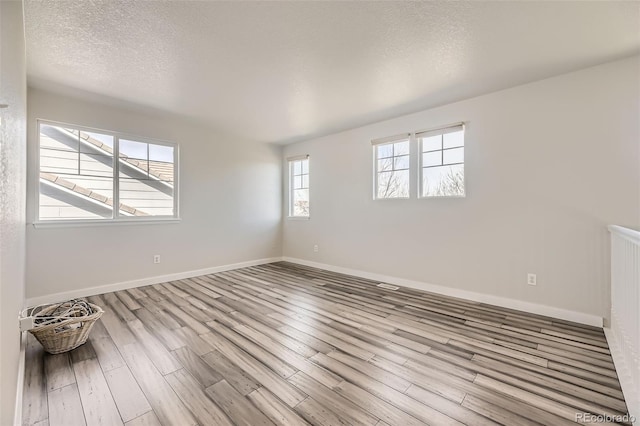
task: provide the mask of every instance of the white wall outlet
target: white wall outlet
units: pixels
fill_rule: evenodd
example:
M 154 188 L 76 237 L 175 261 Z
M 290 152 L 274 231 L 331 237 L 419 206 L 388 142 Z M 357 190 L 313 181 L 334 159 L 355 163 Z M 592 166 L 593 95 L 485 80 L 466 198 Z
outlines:
M 153 263 L 155 264 L 159 264 L 160 262 L 160 255 L 154 255 L 153 258 Z
M 319 246 L 318 245 L 314 245 L 313 247 L 313 251 L 316 252 L 320 251 L 319 250 Z
M 537 284 L 537 278 L 536 274 L 530 273 L 528 273 L 527 276 L 527 284 L 529 285 L 536 286 Z
M 19 321 L 19 327 L 20 331 L 27 331 L 33 329 L 35 326 L 34 319 L 35 318 L 31 316 L 27 317 L 20 317 L 20 315 L 18 319 Z

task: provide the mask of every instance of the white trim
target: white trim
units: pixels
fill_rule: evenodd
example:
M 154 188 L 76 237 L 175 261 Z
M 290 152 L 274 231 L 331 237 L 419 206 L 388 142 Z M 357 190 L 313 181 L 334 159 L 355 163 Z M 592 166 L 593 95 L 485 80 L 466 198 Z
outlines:
M 84 297 L 117 291 L 143 286 L 156 284 L 226 271 L 247 267 L 271 263 L 281 261 L 282 257 L 273 257 L 217 266 L 196 270 L 187 271 L 175 273 L 110 284 L 74 290 L 30 298 L 25 301 L 26 306 L 32 306 L 49 303 L 54 303 L 80 297 Z
M 113 136 L 113 149 L 112 156 L 113 154 L 112 173 L 112 186 L 113 190 L 112 197 L 112 215 L 111 220 L 120 220 L 120 167 L 121 163 L 120 152 L 120 138 Z M 39 143 L 41 134 L 39 132 L 38 137 Z M 36 220 L 41 221 L 40 216 L 38 216 Z M 150 169 L 149 164 L 147 163 L 148 166 L 147 173 Z M 79 136 L 79 143 L 83 139 Z M 147 146 L 147 154 L 148 152 L 148 144 Z
M 508 298 L 453 288 L 363 271 L 295 258 L 285 256 L 260 259 L 165 275 L 151 277 L 47 295 L 27 299 L 25 305 L 30 306 L 45 303 L 53 303 L 77 297 L 82 297 L 177 280 L 258 265 L 284 261 L 383 282 L 477 302 L 486 303 L 508 308 L 598 327 L 602 327 L 603 321 L 602 317 L 590 314 Z
M 464 130 L 465 122 L 459 122 L 451 124 L 428 129 L 415 132 L 416 138 L 421 138 L 428 137 L 433 135 L 450 133 L 461 130 Z
M 463 131 L 463 144 L 461 148 L 463 149 L 463 157 L 466 152 L 466 132 L 464 122 L 458 124 L 449 126 L 444 128 L 421 132 L 415 134 L 415 138 L 417 142 L 418 158 L 418 199 L 465 198 L 467 193 L 467 184 L 465 161 L 464 156 L 462 161 L 463 173 L 464 194 L 460 195 L 423 195 L 424 189 L 424 171 L 425 167 L 423 166 L 424 146 L 424 138 L 429 136 L 442 135 L 456 131 Z M 432 167 L 443 167 L 448 165 L 444 163 L 444 141 L 442 138 L 441 143 L 441 149 L 430 151 L 431 152 L 436 152 L 440 151 L 442 156 L 442 164 Z M 456 148 L 447 148 L 451 150 Z
M 396 142 L 401 142 L 405 140 L 409 140 L 412 134 L 410 133 L 402 133 L 397 135 L 380 138 L 371 140 L 372 147 L 373 146 L 395 143 Z
M 622 343 L 612 328 L 606 327 L 604 331 L 620 384 L 627 407 L 630 416 L 634 416 L 637 421 L 632 423 L 640 426 L 640 401 L 631 401 L 630 398 L 633 392 L 634 386 L 633 380 L 628 371 L 628 367 L 624 362 L 624 357 L 621 351 L 623 350 L 621 343 Z
M 393 284 L 439 294 L 498 306 L 570 321 L 597 327 L 603 327 L 603 319 L 599 316 L 565 309 L 497 296 L 416 281 L 373 273 L 347 268 L 290 257 L 284 256 L 284 261 L 360 277 Z
M 150 225 L 156 224 L 179 223 L 181 222 L 181 218 L 176 218 L 168 216 L 158 216 L 148 219 L 144 218 L 136 219 L 121 219 L 117 220 L 113 219 L 89 219 L 85 220 L 79 219 L 64 219 L 32 222 L 33 228 L 54 228 L 77 227 L 105 226 L 120 225 L 137 225 L 141 224 Z
M 113 157 L 112 174 L 113 195 L 112 216 L 106 219 L 94 219 L 90 221 L 101 221 L 107 224 L 119 223 L 124 220 L 132 220 L 130 216 L 120 214 L 119 204 L 120 168 L 121 163 L 128 164 L 124 159 L 120 158 L 120 139 L 147 144 L 147 153 L 149 145 L 165 146 L 173 148 L 173 181 L 172 186 L 153 175 L 147 174 L 154 180 L 172 188 L 173 215 L 155 216 L 148 216 L 143 219 L 148 223 L 155 219 L 161 221 L 169 219 L 180 221 L 179 201 L 180 185 L 180 143 L 163 140 L 137 136 L 125 133 L 83 126 L 38 118 L 36 122 L 36 145 L 35 166 L 32 173 L 34 183 L 35 211 L 34 226 L 51 222 L 57 225 L 59 221 L 65 221 L 67 226 L 82 225 L 88 221 L 81 220 L 49 219 L 40 220 L 40 177 L 41 169 L 40 165 L 41 147 L 41 125 L 68 128 L 82 132 L 99 133 L 113 137 L 113 146 L 111 156 Z M 88 143 L 79 136 L 78 144 Z M 67 190 L 67 192 L 77 196 L 81 194 Z M 50 185 L 50 182 L 45 182 Z
M 180 184 L 181 181 L 180 176 L 180 172 L 181 168 L 180 163 L 180 144 L 176 143 L 173 150 L 174 156 L 174 161 L 173 194 L 172 193 L 174 204 L 174 218 L 179 219 L 180 217 L 180 205 L 179 198 L 181 193 Z
M 116 137 L 137 142 L 156 144 L 167 146 L 174 146 L 178 145 L 178 143 L 167 140 L 135 135 L 129 133 L 121 132 L 99 128 L 84 126 L 60 121 L 39 118 L 35 119 L 38 124 L 38 131 L 40 122 L 49 125 L 60 127 L 66 127 L 85 132 L 98 133 L 105 134 Z
M 22 425 L 22 408 L 23 402 L 24 382 L 26 358 L 26 351 L 27 337 L 26 332 L 21 332 L 18 371 L 15 405 L 14 416 L 14 425 L 18 426 Z
M 310 156 L 307 154 L 287 158 L 288 178 L 288 210 L 287 219 L 299 219 L 308 220 L 310 217 L 311 197 L 311 193 L 310 189 L 311 187 L 310 160 Z M 293 194 L 295 190 L 293 186 L 294 178 L 294 167 L 296 162 L 302 162 L 306 160 L 307 162 L 307 171 L 306 175 L 308 178 L 308 184 L 307 188 L 297 188 L 300 189 L 307 189 L 309 201 L 309 214 L 305 215 L 294 215 L 293 212 L 294 208 L 293 203 L 294 198 Z M 300 177 L 302 183 L 302 178 L 305 174 L 301 172 Z M 300 165 L 302 172 L 302 164 L 301 167 Z
M 619 235 L 624 238 L 636 244 L 640 245 L 640 231 L 616 225 L 608 225 L 608 229 L 610 233 Z
M 390 141 L 386 142 L 381 139 L 377 140 L 381 142 L 372 141 L 373 155 L 373 201 L 395 199 L 403 200 L 410 199 L 412 195 L 412 190 L 411 177 L 413 168 L 412 166 L 414 155 L 412 154 L 414 138 L 412 134 L 407 134 L 407 136 L 400 139 L 393 139 Z M 385 173 L 405 170 L 409 172 L 408 195 L 405 197 L 378 197 L 378 180 L 380 173 Z M 409 154 L 395 155 L 395 148 L 392 157 L 386 157 L 383 159 L 391 159 L 392 163 L 392 170 L 378 171 L 379 161 L 377 149 L 381 146 L 404 142 L 406 141 L 409 145 Z M 403 157 L 408 155 L 409 159 L 409 165 L 407 169 L 395 170 L 395 159 L 398 157 Z

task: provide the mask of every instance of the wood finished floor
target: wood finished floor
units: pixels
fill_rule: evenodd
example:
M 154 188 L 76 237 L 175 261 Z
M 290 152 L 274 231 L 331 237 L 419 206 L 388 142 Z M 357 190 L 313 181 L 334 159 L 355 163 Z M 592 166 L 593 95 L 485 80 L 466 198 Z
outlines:
M 47 355 L 30 334 L 28 339 L 23 416 L 26 425 L 250 425 L 445 425 L 575 425 L 577 412 L 616 416 L 627 411 L 605 338 L 601 329 L 408 289 L 392 291 L 375 287 L 376 282 L 286 263 L 276 263 L 90 297 L 91 301 L 103 307 L 106 313 L 95 326 L 88 343 L 66 354 Z

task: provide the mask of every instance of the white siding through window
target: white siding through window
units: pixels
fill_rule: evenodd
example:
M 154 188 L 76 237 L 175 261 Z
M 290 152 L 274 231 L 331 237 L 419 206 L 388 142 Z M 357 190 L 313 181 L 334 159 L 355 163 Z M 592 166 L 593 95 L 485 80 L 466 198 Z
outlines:
M 122 138 L 116 133 L 89 130 L 67 125 L 39 121 L 39 184 L 38 221 L 50 221 L 95 219 L 108 219 L 112 220 L 129 218 L 177 217 L 177 206 L 175 190 L 177 149 L 176 145 L 159 142 L 137 140 L 133 138 Z M 119 209 L 112 208 L 117 204 Z

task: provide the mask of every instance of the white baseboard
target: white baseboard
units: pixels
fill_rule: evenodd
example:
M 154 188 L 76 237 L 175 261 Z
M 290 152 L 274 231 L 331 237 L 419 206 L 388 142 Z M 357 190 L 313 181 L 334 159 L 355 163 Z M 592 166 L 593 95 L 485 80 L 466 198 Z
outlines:
M 14 414 L 14 426 L 22 426 L 22 414 L 24 386 L 25 367 L 26 359 L 26 351 L 27 337 L 26 332 L 21 332 L 20 348 L 18 370 L 16 393 L 16 399 Z
M 613 329 L 606 327 L 604 331 L 618 377 L 629 413 L 629 415 L 635 417 L 634 425 L 640 425 L 640 395 L 637 390 L 640 385 L 633 383 L 633 378 L 629 373 L 629 369 L 634 367 L 626 364 L 623 353 L 624 347 L 619 337 Z
M 490 304 L 531 313 L 598 327 L 603 327 L 603 318 L 598 316 L 524 301 L 448 287 L 373 273 L 295 258 L 285 256 L 281 260 L 335 272 L 342 273 L 368 279 L 389 283 L 396 285 L 478 302 Z
M 252 266 L 282 261 L 290 262 L 326 270 L 393 284 L 458 298 L 484 303 L 575 322 L 598 327 L 603 327 L 603 319 L 599 316 L 513 299 L 431 284 L 347 268 L 290 257 L 273 257 L 207 268 L 116 283 L 35 297 L 26 300 L 26 306 L 33 306 L 48 303 L 53 303 L 80 297 L 84 297 L 116 291 L 188 278 Z
M 210 274 L 242 268 L 281 261 L 282 257 L 273 257 L 242 262 L 183 272 L 157 276 L 122 282 L 80 289 L 30 298 L 25 301 L 26 306 L 33 306 L 50 303 L 55 303 L 75 298 L 85 297 L 143 286 L 156 284 Z

